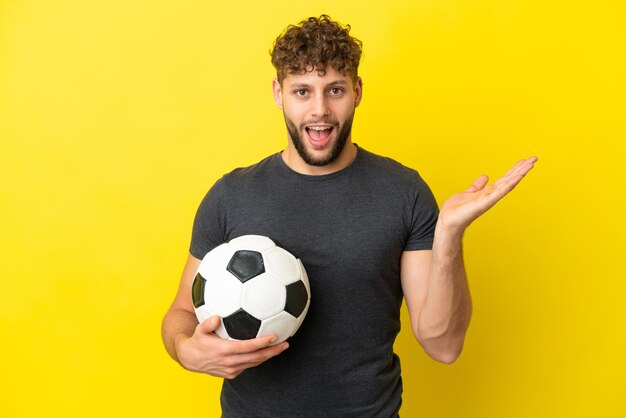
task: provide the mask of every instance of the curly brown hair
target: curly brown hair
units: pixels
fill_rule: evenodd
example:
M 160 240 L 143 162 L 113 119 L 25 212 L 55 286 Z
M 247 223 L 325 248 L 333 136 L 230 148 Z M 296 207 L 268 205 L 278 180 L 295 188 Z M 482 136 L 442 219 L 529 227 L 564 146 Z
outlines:
M 359 63 L 362 52 L 362 42 L 349 34 L 351 27 L 334 21 L 328 16 L 324 14 L 317 18 L 312 16 L 296 25 L 290 25 L 285 30 L 276 40 L 270 53 L 272 58 L 272 63 L 276 69 L 278 81 L 282 85 L 283 79 L 289 74 L 304 74 L 311 71 L 317 70 L 320 76 L 324 76 L 329 66 L 341 74 L 350 76 L 355 84 L 357 80 Z

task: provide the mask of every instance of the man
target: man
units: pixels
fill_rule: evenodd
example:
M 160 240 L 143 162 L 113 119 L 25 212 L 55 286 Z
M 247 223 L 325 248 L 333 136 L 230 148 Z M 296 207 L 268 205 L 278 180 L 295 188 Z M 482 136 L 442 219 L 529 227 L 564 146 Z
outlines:
M 398 417 L 402 390 L 399 360 L 392 350 L 399 327 L 402 298 L 406 299 L 414 335 L 429 356 L 438 361 L 451 364 L 460 354 L 471 313 L 471 303 L 462 259 L 461 240 L 466 227 L 516 186 L 537 159 L 520 160 L 504 177 L 487 187 L 487 176 L 481 176 L 465 191 L 446 201 L 439 212 L 431 191 L 417 173 L 392 160 L 369 153 L 352 142 L 351 129 L 354 113 L 362 98 L 363 85 L 357 73 L 362 43 L 349 35 L 349 29 L 323 15 L 290 27 L 276 40 L 271 57 L 278 74 L 272 85 L 276 103 L 283 111 L 288 133 L 287 148 L 248 168 L 234 170 L 216 183 L 203 200 L 196 216 L 188 260 L 182 275 L 179 291 L 164 320 L 162 331 L 164 343 L 170 355 L 187 369 L 225 378 L 221 398 L 224 417 Z M 289 340 L 273 346 L 274 334 L 245 341 L 225 341 L 213 334 L 221 320 L 215 316 L 198 325 L 191 300 L 191 285 L 201 258 L 220 243 L 245 234 L 267 235 L 302 260 L 311 281 L 311 303 L 308 315 L 297 334 Z

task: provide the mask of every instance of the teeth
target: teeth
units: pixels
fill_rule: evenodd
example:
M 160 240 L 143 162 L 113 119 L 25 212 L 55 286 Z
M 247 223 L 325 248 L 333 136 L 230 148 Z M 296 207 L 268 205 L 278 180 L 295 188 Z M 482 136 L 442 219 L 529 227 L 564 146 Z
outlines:
M 332 127 L 313 126 L 309 126 L 308 129 L 310 129 L 318 131 L 328 130 L 332 128 Z

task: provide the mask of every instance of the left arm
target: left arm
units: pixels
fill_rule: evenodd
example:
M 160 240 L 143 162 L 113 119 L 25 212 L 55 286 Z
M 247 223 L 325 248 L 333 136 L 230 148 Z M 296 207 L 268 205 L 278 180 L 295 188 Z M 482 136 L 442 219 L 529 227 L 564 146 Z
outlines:
M 462 237 L 465 230 L 473 221 L 488 210 L 513 189 L 533 166 L 537 159 L 534 157 L 519 161 L 508 173 L 487 188 L 488 176 L 480 176 L 466 191 L 453 196 L 443 204 L 436 227 L 432 251 L 404 251 L 401 261 L 401 282 L 410 316 L 413 333 L 428 355 L 438 361 L 449 364 L 454 362 L 460 355 L 471 315 L 472 307 L 462 255 Z

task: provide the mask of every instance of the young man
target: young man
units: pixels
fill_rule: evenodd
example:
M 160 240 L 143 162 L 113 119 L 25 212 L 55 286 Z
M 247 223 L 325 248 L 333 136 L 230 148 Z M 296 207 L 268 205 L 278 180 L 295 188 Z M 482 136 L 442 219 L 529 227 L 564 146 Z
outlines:
M 470 319 L 471 304 L 462 258 L 461 241 L 465 228 L 511 190 L 532 167 L 537 158 L 519 161 L 506 175 L 488 187 L 486 175 L 479 178 L 468 189 L 444 202 L 440 213 L 432 194 L 417 172 L 389 159 L 372 154 L 352 142 L 351 127 L 355 110 L 362 98 L 362 83 L 357 73 L 362 43 L 349 35 L 349 29 L 323 15 L 290 27 L 276 40 L 271 59 L 278 72 L 273 84 L 275 102 L 283 111 L 288 133 L 287 148 L 250 167 L 228 173 L 213 186 L 201 204 L 194 223 L 189 259 L 184 269 L 179 290 L 163 322 L 162 336 L 168 353 L 186 369 L 225 378 L 221 398 L 223 417 L 397 417 L 402 393 L 399 359 L 393 352 L 393 343 L 399 330 L 402 298 L 406 299 L 415 338 L 433 359 L 450 364 L 459 356 Z M 301 259 L 309 275 L 312 296 L 308 315 L 297 334 L 288 341 L 272 346 L 273 334 L 246 341 L 224 341 L 214 334 L 220 319 L 215 316 L 198 325 L 191 300 L 191 284 L 201 259 L 211 248 L 244 234 L 266 235 Z

